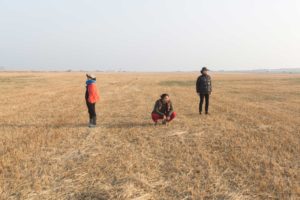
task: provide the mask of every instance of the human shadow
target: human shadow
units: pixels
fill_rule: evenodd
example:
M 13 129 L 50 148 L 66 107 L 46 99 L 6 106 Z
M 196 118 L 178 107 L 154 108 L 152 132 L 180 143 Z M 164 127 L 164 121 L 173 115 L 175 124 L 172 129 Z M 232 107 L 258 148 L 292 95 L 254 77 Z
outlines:
M 115 123 L 103 124 L 104 127 L 109 128 L 131 128 L 146 127 L 150 127 L 154 126 L 153 123 L 141 122 L 122 122 L 120 123 Z
M 0 123 L 0 129 L 3 128 L 43 128 L 47 129 L 64 128 L 81 128 L 88 127 L 88 124 L 86 123 L 71 123 L 43 124 L 36 124 L 32 123 L 24 124 L 6 124 L 2 123 L 1 125 Z M 96 125 L 99 127 L 110 128 L 108 129 L 115 128 L 130 128 L 145 127 L 149 127 L 154 126 L 153 123 L 141 122 L 131 122 L 111 123 L 107 123 L 103 124 L 100 122 Z
M 69 123 L 47 124 L 36 124 L 31 123 L 27 124 L 0 124 L 0 128 L 76 128 L 87 127 L 87 123 L 77 123 L 79 124 L 73 123 Z

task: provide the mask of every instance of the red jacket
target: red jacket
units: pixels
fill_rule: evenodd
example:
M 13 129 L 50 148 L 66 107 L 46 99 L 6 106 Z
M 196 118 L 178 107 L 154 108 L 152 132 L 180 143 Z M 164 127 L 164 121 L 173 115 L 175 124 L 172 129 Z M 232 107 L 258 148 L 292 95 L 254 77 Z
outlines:
M 88 84 L 87 87 L 88 98 L 87 99 L 89 103 L 96 103 L 100 98 L 97 88 L 95 83 L 91 83 L 93 84 Z

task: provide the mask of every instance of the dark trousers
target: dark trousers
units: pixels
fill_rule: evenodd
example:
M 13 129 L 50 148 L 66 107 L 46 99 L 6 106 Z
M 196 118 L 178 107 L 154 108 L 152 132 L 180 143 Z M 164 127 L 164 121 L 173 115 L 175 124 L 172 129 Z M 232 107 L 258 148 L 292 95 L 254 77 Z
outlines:
M 200 114 L 202 112 L 202 108 L 204 99 L 205 97 L 205 112 L 207 113 L 208 112 L 209 104 L 209 94 L 200 94 L 200 98 L 199 109 Z
M 94 119 L 92 118 L 96 117 L 95 104 L 96 103 L 89 103 L 87 100 L 86 102 L 88 109 L 88 111 L 90 119 Z

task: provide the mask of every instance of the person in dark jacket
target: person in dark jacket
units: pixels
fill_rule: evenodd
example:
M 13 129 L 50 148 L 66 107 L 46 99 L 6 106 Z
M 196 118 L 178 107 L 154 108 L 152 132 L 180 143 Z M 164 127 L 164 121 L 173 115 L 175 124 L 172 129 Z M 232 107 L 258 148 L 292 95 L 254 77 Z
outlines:
M 201 76 L 198 77 L 196 84 L 196 91 L 198 94 L 200 98 L 199 109 L 199 114 L 202 114 L 202 107 L 204 99 L 205 99 L 205 114 L 208 114 L 209 102 L 209 98 L 212 91 L 211 77 L 207 74 L 208 70 L 206 67 L 203 67 L 201 71 Z
M 85 95 L 86 103 L 88 109 L 89 117 L 89 127 L 91 128 L 96 126 L 96 116 L 95 105 L 96 103 L 99 99 L 99 94 L 96 85 L 96 76 L 95 76 L 91 74 L 86 74 L 87 79 L 86 84 L 86 91 Z
M 162 94 L 160 99 L 157 100 L 155 104 L 154 108 L 152 112 L 152 118 L 156 126 L 157 124 L 159 119 L 162 119 L 162 124 L 166 124 L 171 121 L 176 117 L 176 113 L 174 112 L 172 103 L 168 94 Z

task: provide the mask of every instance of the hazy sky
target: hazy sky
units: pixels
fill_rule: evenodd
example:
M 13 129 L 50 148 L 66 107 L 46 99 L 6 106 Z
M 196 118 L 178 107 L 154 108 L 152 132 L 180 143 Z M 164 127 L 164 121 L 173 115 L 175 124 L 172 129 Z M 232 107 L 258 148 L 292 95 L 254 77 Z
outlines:
M 205 65 L 214 70 L 227 69 L 250 69 L 300 67 L 300 0 L 294 0 L 133 0 L 50 0 L 46 1 L 38 0 L 0 0 L 0 65 L 8 69 L 26 69 L 43 70 L 72 69 L 76 70 L 113 69 L 151 71 L 165 70 L 198 70 L 201 66 Z

